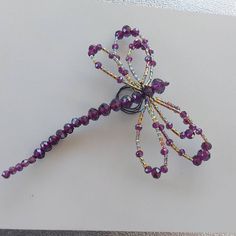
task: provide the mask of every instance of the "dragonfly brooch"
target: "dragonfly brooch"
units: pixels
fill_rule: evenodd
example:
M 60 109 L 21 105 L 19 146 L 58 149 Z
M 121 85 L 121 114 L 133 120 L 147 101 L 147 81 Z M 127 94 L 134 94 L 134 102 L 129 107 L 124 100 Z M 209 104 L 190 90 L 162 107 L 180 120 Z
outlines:
M 74 118 L 69 122 L 64 125 L 62 129 L 57 130 L 56 133 L 50 136 L 47 141 L 43 141 L 38 148 L 36 148 L 30 157 L 4 171 L 1 175 L 6 179 L 38 160 L 44 158 L 46 153 L 48 152 L 63 139 L 73 132 L 75 128 L 82 126 L 87 126 L 92 121 L 96 121 L 102 116 L 108 116 L 113 111 L 122 111 L 129 114 L 133 114 L 138 113 L 137 123 L 135 124 L 136 138 L 136 156 L 144 169 L 145 173 L 150 174 L 153 178 L 158 179 L 163 174 L 168 172 L 168 155 L 170 147 L 180 156 L 192 162 L 195 166 L 199 166 L 205 161 L 210 159 L 210 152 L 212 145 L 207 139 L 200 127 L 193 123 L 186 111 L 181 110 L 179 107 L 170 102 L 165 101 L 158 97 L 158 94 L 162 94 L 165 90 L 169 83 L 161 79 L 153 78 L 153 70 L 156 65 L 154 58 L 154 52 L 149 45 L 148 40 L 141 35 L 138 29 L 125 25 L 122 29 L 115 32 L 115 38 L 110 51 L 100 44 L 90 45 L 88 51 L 88 55 L 94 63 L 96 69 L 101 70 L 114 79 L 120 84 L 124 85 L 118 92 L 115 98 L 109 104 L 103 103 L 97 108 L 90 108 L 87 114 L 77 118 Z M 160 153 L 163 157 L 163 161 L 162 165 L 158 167 L 149 165 L 144 158 L 144 153 L 141 147 L 140 136 L 142 130 L 142 126 L 145 113 L 148 113 L 152 121 L 152 126 L 155 130 L 160 144 Z M 185 149 L 179 148 L 173 140 L 167 134 L 171 132 L 180 139 L 192 139 L 196 136 L 200 136 L 202 140 L 201 146 L 198 152 L 192 156 L 186 153 Z M 187 128 L 183 131 L 178 131 L 171 122 L 168 121 L 161 111 L 162 107 L 175 113 L 180 117 Z M 133 66 L 133 53 L 138 50 L 144 52 L 145 67 L 144 72 L 140 78 L 136 73 Z M 114 62 L 117 68 L 117 75 L 105 68 L 101 62 L 97 58 L 97 54 L 104 52 L 108 58 Z M 133 38 L 129 44 L 127 52 L 123 62 L 119 53 L 120 41 L 129 38 Z M 129 95 L 121 96 L 121 94 L 129 91 Z

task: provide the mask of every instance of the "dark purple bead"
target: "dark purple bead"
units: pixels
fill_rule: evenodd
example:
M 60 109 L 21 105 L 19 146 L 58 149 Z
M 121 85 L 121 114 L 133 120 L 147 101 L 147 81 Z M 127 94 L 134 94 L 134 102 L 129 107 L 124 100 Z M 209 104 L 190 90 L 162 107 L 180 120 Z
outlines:
M 183 118 L 183 123 L 186 124 L 190 124 L 190 121 L 188 117 L 184 117 L 186 118 Z
M 149 174 L 150 173 L 152 172 L 152 167 L 150 166 L 146 166 L 144 169 L 145 173 Z
M 168 167 L 165 165 L 164 165 L 160 167 L 160 172 L 165 173 L 169 172 L 168 171 Z
M 162 155 L 166 156 L 168 153 L 168 149 L 164 147 L 163 147 L 160 152 Z
M 158 128 L 159 128 L 160 131 L 163 131 L 165 127 L 164 126 L 163 124 L 159 124 Z
M 173 140 L 172 139 L 168 139 L 167 138 L 166 143 L 167 146 L 171 146 L 173 144 Z
M 172 129 L 173 128 L 173 124 L 169 122 L 166 124 L 166 128 L 168 129 Z
M 119 111 L 121 107 L 121 103 L 119 99 L 113 99 L 110 104 L 110 106 L 111 110 L 115 111 Z
M 22 161 L 21 164 L 23 167 L 27 167 L 30 163 L 29 163 L 28 159 L 26 159 Z
M 203 142 L 201 146 L 203 150 L 207 150 L 205 151 L 211 150 L 212 146 L 211 143 L 207 142 Z
M 139 39 L 135 39 L 133 43 L 134 47 L 137 49 L 139 49 L 142 45 L 141 41 Z
M 201 165 L 202 161 L 201 157 L 197 156 L 194 156 L 193 159 L 193 161 L 192 161 L 194 165 L 198 166 Z
M 153 91 L 159 94 L 162 94 L 165 90 L 165 86 L 164 81 L 163 81 L 160 79 L 154 79 L 152 82 L 151 88 L 152 86 Z
M 101 69 L 102 65 L 102 63 L 100 62 L 96 62 L 95 65 L 96 70 L 97 69 Z
M 43 159 L 45 156 L 45 152 L 40 148 L 36 148 L 38 149 L 35 149 L 34 153 L 34 157 L 37 159 Z
M 152 88 L 148 86 L 146 86 L 143 88 L 143 92 L 145 96 L 152 97 L 154 93 Z
M 79 118 L 74 118 L 71 120 L 71 124 L 74 126 L 72 127 L 79 127 L 81 124 L 81 122 Z
M 142 150 L 138 150 L 136 153 L 136 157 L 138 157 L 139 158 L 143 156 L 143 151 Z
M 154 53 L 154 50 L 150 49 L 148 51 L 150 55 Z
M 49 152 L 52 148 L 52 146 L 50 142 L 44 141 L 40 144 L 40 148 L 45 152 Z
M 122 31 L 125 37 L 129 37 L 131 34 L 131 30 L 130 26 L 126 25 L 122 27 Z
M 89 124 L 89 118 L 87 116 L 83 116 L 79 118 L 79 119 L 81 123 L 81 124 L 85 126 Z
M 189 125 L 189 129 L 193 130 L 194 131 L 195 131 L 197 127 L 195 126 L 197 125 L 191 124 Z
M 158 122 L 154 122 L 152 125 L 153 128 L 155 129 L 159 128 L 159 123 Z
M 128 70 L 127 69 L 123 69 L 122 73 L 120 73 L 124 76 L 128 75 Z
M 29 163 L 32 164 L 36 162 L 36 158 L 34 156 L 30 156 L 32 157 L 28 158 Z
M 112 45 L 112 49 L 113 49 L 117 50 L 119 47 L 120 46 L 116 43 Z
M 108 57 L 111 59 L 113 59 L 115 55 L 113 53 L 109 53 Z
M 202 129 L 200 128 L 196 128 L 196 132 L 195 130 L 196 134 L 201 135 L 202 133 Z
M 154 179 L 155 178 L 157 179 L 161 177 L 161 173 L 157 168 L 153 168 L 151 173 Z
M 132 105 L 132 100 L 130 96 L 123 96 L 121 99 L 121 106 L 125 108 L 130 108 Z
M 187 117 L 187 112 L 186 111 L 182 111 L 181 113 L 180 111 L 180 117 L 183 118 Z
M 185 154 L 185 150 L 184 149 L 180 149 L 178 152 L 179 156 L 183 156 Z
M 151 61 L 152 57 L 148 55 L 148 56 L 145 57 L 145 61 L 147 62 Z
M 140 104 L 142 102 L 143 98 L 142 94 L 140 92 L 137 91 L 133 92 L 133 94 L 131 96 L 133 102 L 137 104 Z
M 117 38 L 117 39 L 121 40 L 122 39 L 124 35 L 122 31 L 118 30 L 119 31 L 116 31 L 115 35 Z
M 186 132 L 181 132 L 180 135 L 181 140 L 182 139 L 186 138 L 185 133 Z
M 21 163 L 18 163 L 15 167 L 17 171 L 22 171 L 23 169 L 23 167 Z
M 131 32 L 132 36 L 137 37 L 139 34 L 139 30 L 136 28 L 132 29 Z
M 64 125 L 64 129 L 63 129 L 65 133 L 69 134 L 73 133 L 74 128 L 72 124 L 68 123 Z
M 67 137 L 67 133 L 63 130 L 60 129 L 56 131 L 56 136 L 57 136 L 61 139 L 63 139 Z
M 124 77 L 121 76 L 117 77 L 117 81 L 118 83 L 122 83 L 123 82 L 123 78 Z
M 126 59 L 127 62 L 132 62 L 133 58 L 131 56 L 127 56 Z
M 100 115 L 98 110 L 94 108 L 92 108 L 88 111 L 88 115 L 89 119 L 94 120 L 94 121 L 99 119 L 99 117 Z
M 131 43 L 130 45 L 129 43 L 129 48 L 133 50 L 135 49 L 135 47 L 133 43 Z
M 53 136 L 50 136 L 48 140 L 51 145 L 56 145 L 59 141 L 60 139 L 61 138 L 55 135 L 51 135 Z
M 102 45 L 101 44 L 97 44 L 96 47 L 97 52 L 98 51 L 102 50 Z
M 188 139 L 192 139 L 195 135 L 194 131 L 190 129 L 188 129 L 185 131 L 185 135 Z
M 156 65 L 156 61 L 152 60 L 149 62 L 149 65 L 155 67 Z
M 136 124 L 135 127 L 136 130 L 141 131 L 142 129 L 142 125 L 140 124 Z
M 108 116 L 110 114 L 111 108 L 108 104 L 104 103 L 100 105 L 98 109 L 100 114 L 104 116 Z
M 208 161 L 210 158 L 210 152 L 206 150 L 199 150 L 197 156 L 201 158 L 201 160 L 206 161 Z
M 12 175 L 14 175 L 17 171 L 15 167 L 10 167 L 9 169 L 9 173 Z
M 10 171 L 6 170 L 7 171 L 3 171 L 2 176 L 2 177 L 6 178 L 6 179 L 10 177 Z

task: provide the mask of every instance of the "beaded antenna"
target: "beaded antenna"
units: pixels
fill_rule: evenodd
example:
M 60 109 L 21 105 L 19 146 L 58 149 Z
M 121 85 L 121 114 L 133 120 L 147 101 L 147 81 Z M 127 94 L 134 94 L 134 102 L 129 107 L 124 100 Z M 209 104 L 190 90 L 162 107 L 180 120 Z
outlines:
M 88 114 L 77 118 L 73 118 L 70 122 L 65 124 L 63 128 L 56 131 L 54 135 L 50 136 L 48 140 L 41 143 L 39 148 L 35 149 L 32 156 L 2 172 L 2 177 L 7 178 L 31 164 L 45 157 L 45 153 L 50 151 L 59 141 L 65 138 L 74 131 L 75 128 L 88 125 L 90 121 L 94 121 L 98 120 L 100 116 L 108 116 L 111 111 L 117 111 L 121 110 L 129 114 L 139 113 L 137 122 L 135 126 L 136 134 L 136 156 L 142 165 L 145 173 L 150 174 L 156 179 L 160 178 L 161 174 L 168 172 L 168 148 L 172 148 L 178 155 L 192 162 L 194 165 L 199 166 L 202 162 L 210 159 L 210 150 L 212 146 L 208 141 L 201 128 L 197 127 L 191 120 L 186 111 L 182 111 L 179 107 L 169 102 L 164 101 L 155 95 L 162 94 L 169 83 L 157 78 L 153 79 L 153 69 L 156 65 L 153 54 L 155 53 L 150 47 L 147 40 L 140 33 L 138 29 L 125 25 L 122 29 L 115 32 L 115 39 L 111 50 L 106 49 L 100 44 L 89 46 L 88 54 L 95 64 L 95 68 L 101 70 L 114 79 L 119 83 L 124 85 L 118 92 L 115 98 L 108 104 L 104 103 L 100 105 L 98 109 L 93 108 L 89 109 Z M 155 130 L 160 144 L 160 153 L 163 157 L 163 164 L 159 167 L 153 167 L 146 162 L 143 157 L 143 151 L 140 144 L 140 136 L 144 114 L 147 111 L 152 120 L 152 126 Z M 168 130 L 181 139 L 193 139 L 196 135 L 200 136 L 203 141 L 200 149 L 196 155 L 191 156 L 187 154 L 183 148 L 177 147 L 174 141 L 167 134 L 166 130 Z M 187 127 L 184 131 L 180 132 L 175 129 L 172 123 L 165 118 L 160 109 L 163 107 L 179 115 Z M 144 52 L 145 69 L 142 77 L 137 76 L 132 64 L 133 58 L 133 51 L 140 50 Z M 119 75 L 116 75 L 105 68 L 100 61 L 95 58 L 99 52 L 105 53 L 109 59 L 113 60 L 117 66 Z M 136 38 L 129 44 L 128 51 L 125 60 L 128 66 L 126 69 L 118 53 L 119 47 L 118 41 L 130 37 Z M 129 95 L 121 96 L 121 94 L 129 91 Z

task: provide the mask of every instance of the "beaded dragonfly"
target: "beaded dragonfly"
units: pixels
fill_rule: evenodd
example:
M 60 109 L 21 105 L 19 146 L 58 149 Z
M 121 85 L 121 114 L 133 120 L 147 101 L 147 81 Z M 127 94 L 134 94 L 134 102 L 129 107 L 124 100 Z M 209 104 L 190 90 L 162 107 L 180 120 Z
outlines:
M 194 165 L 199 166 L 202 162 L 211 159 L 209 150 L 213 147 L 208 141 L 201 128 L 197 127 L 191 120 L 186 111 L 182 111 L 179 107 L 169 102 L 164 101 L 155 95 L 158 94 L 162 94 L 169 83 L 159 79 L 153 79 L 153 69 L 156 65 L 156 61 L 154 59 L 154 52 L 148 44 L 148 40 L 141 35 L 138 29 L 125 25 L 122 29 L 115 32 L 115 39 L 111 51 L 108 50 L 100 44 L 89 46 L 88 54 L 95 64 L 95 68 L 101 70 L 114 79 L 119 83 L 125 84 L 125 88 L 129 88 L 133 90 L 133 94 L 129 97 L 123 97 L 121 101 L 124 111 L 128 111 L 132 112 L 132 103 L 139 104 L 139 108 L 141 107 L 141 103 L 144 103 L 143 108 L 139 110 L 139 114 L 137 124 L 135 125 L 136 135 L 136 155 L 143 167 L 145 172 L 152 175 L 155 178 L 159 178 L 162 173 L 168 173 L 168 147 L 170 147 L 181 156 L 192 162 Z M 148 164 L 143 157 L 143 151 L 140 144 L 140 133 L 141 133 L 144 114 L 146 109 L 152 120 L 152 126 L 155 130 L 157 134 L 161 148 L 160 152 L 163 157 L 163 164 L 159 167 L 153 167 Z M 185 149 L 177 147 L 172 139 L 171 140 L 165 130 L 165 128 L 173 132 L 178 137 L 181 139 L 193 139 L 195 135 L 199 135 L 203 141 L 200 150 L 192 157 L 185 152 Z M 189 127 L 181 133 L 174 128 L 173 124 L 166 119 L 160 110 L 160 106 L 166 108 L 178 114 L 183 119 L 183 123 Z M 141 78 L 136 74 L 132 64 L 133 59 L 132 55 L 135 50 L 142 50 L 145 54 L 144 60 L 145 62 L 145 67 L 144 72 Z M 100 61 L 96 60 L 96 54 L 99 52 L 105 52 L 109 58 L 114 61 L 117 66 L 119 77 L 104 67 Z M 125 58 L 128 68 L 125 67 L 118 52 L 119 48 L 118 41 L 130 37 L 136 38 L 129 44 L 128 52 Z
M 140 161 L 144 169 L 145 173 L 150 174 L 156 179 L 160 178 L 161 174 L 168 172 L 168 147 L 172 148 L 181 156 L 192 162 L 194 165 L 199 166 L 202 162 L 211 159 L 209 150 L 213 147 L 208 141 L 202 130 L 194 124 L 185 111 L 181 111 L 179 107 L 169 102 L 164 101 L 155 95 L 162 94 L 169 83 L 159 79 L 153 79 L 153 69 L 156 65 L 153 55 L 154 51 L 148 46 L 148 40 L 142 37 L 138 29 L 132 29 L 126 25 L 120 30 L 116 31 L 115 38 L 111 52 L 105 48 L 100 44 L 89 46 L 88 54 L 93 61 L 97 69 L 101 70 L 118 82 L 125 85 L 118 92 L 116 98 L 112 100 L 109 104 L 103 103 L 97 108 L 90 108 L 87 115 L 76 118 L 74 118 L 63 126 L 63 128 L 59 129 L 45 141 L 41 142 L 40 146 L 34 150 L 30 157 L 3 171 L 2 176 L 6 179 L 17 172 L 21 172 L 24 168 L 37 161 L 44 158 L 46 153 L 52 150 L 53 147 L 57 145 L 60 140 L 65 139 L 68 135 L 73 133 L 74 129 L 83 126 L 87 126 L 89 122 L 98 120 L 100 116 L 108 116 L 111 111 L 117 111 L 121 110 L 127 113 L 139 113 L 137 124 L 135 125 L 136 135 L 136 156 Z M 152 167 L 144 160 L 140 142 L 140 136 L 144 115 L 146 109 L 152 120 L 152 126 L 156 131 L 160 144 L 161 148 L 160 152 L 163 157 L 163 164 L 159 167 Z M 192 157 L 186 153 L 183 148 L 178 148 L 172 139 L 171 140 L 165 130 L 165 128 L 171 131 L 181 139 L 187 138 L 192 139 L 195 135 L 199 135 L 202 139 L 201 149 Z M 186 130 L 182 132 L 177 131 L 172 124 L 164 116 L 160 110 L 161 106 L 180 115 L 184 124 L 189 126 Z M 140 50 L 145 52 L 145 67 L 143 75 L 140 79 L 136 73 L 132 65 L 132 55 L 135 50 Z M 117 76 L 102 66 L 102 63 L 98 61 L 96 55 L 99 52 L 104 52 L 110 59 L 114 61 L 118 68 L 119 76 Z M 128 52 L 125 58 L 129 69 L 125 68 L 118 53 L 119 46 L 118 41 L 129 37 L 135 37 L 134 41 L 129 44 Z M 119 96 L 122 91 L 127 89 L 132 90 L 131 96 L 123 96 L 121 99 Z

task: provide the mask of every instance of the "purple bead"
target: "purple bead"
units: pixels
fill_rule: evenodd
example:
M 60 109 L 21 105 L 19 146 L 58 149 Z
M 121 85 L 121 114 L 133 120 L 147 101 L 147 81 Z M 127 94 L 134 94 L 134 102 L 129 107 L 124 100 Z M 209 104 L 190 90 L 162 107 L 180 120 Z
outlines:
M 104 103 L 100 105 L 98 109 L 100 114 L 104 116 L 108 116 L 110 114 L 111 108 L 108 104 Z
M 202 161 L 201 157 L 197 156 L 194 156 L 193 159 L 193 161 L 192 161 L 194 165 L 198 166 L 201 165 Z
M 23 167 L 27 167 L 30 163 L 29 163 L 28 159 L 26 159 L 22 161 L 21 164 Z
M 21 163 L 18 163 L 15 167 L 17 171 L 22 171 L 23 169 L 23 167 Z
M 191 124 L 189 125 L 189 129 L 193 130 L 194 131 L 195 131 L 197 127 L 195 126 L 197 125 Z
M 97 53 L 97 49 L 95 45 L 90 45 L 88 50 L 88 54 L 89 56 L 93 56 Z
M 142 102 L 143 98 L 142 94 L 140 92 L 137 91 L 133 92 L 133 94 L 131 96 L 133 102 L 137 104 L 140 104 Z
M 89 119 L 94 120 L 94 121 L 98 120 L 100 115 L 98 110 L 94 108 L 92 108 L 88 111 L 88 115 Z
M 136 153 L 136 157 L 138 157 L 139 158 L 143 156 L 143 151 L 142 150 L 138 150 Z
M 102 63 L 100 62 L 96 62 L 95 65 L 96 70 L 97 69 L 101 69 L 102 65 Z
M 168 139 L 167 138 L 166 143 L 167 146 L 171 146 L 173 144 L 173 140 L 172 139 Z
M 102 49 L 102 45 L 101 44 L 97 44 L 96 47 L 97 51 L 103 50 Z
M 179 156 L 183 156 L 185 154 L 185 150 L 184 149 L 180 149 L 178 152 Z
M 37 159 L 43 159 L 45 156 L 45 152 L 40 148 L 36 148 L 38 149 L 35 149 L 34 153 L 34 157 Z
M 124 76 L 128 75 L 128 70 L 127 69 L 123 69 L 122 73 L 120 73 Z
M 121 40 L 122 39 L 124 35 L 122 31 L 118 30 L 119 31 L 116 31 L 115 35 L 117 38 L 117 39 Z
M 168 149 L 164 147 L 163 147 L 160 152 L 162 155 L 166 156 L 168 153 Z
M 186 118 L 183 118 L 183 123 L 186 124 L 190 124 L 190 121 L 188 117 L 184 117 Z
M 50 142 L 44 141 L 40 144 L 40 148 L 45 152 L 49 152 L 52 148 L 52 146 Z
M 173 124 L 169 122 L 166 124 L 166 128 L 168 129 L 172 129 L 173 128 Z
M 148 51 L 150 55 L 154 53 L 154 50 L 150 49 Z
M 199 150 L 197 156 L 201 158 L 201 160 L 206 161 L 208 161 L 210 158 L 210 152 L 206 150 Z
M 155 129 L 159 128 L 159 123 L 158 122 L 154 122 L 152 125 L 153 128 Z
M 14 175 L 17 171 L 15 167 L 10 167 L 9 169 L 9 173 L 12 175 Z
M 127 62 L 132 62 L 133 58 L 131 56 L 127 56 L 126 59 Z
M 36 158 L 34 156 L 30 156 L 32 157 L 28 158 L 28 162 L 31 164 L 35 163 L 36 162 Z
M 141 41 L 139 39 L 135 39 L 133 43 L 134 47 L 137 49 L 139 49 L 142 45 Z
M 147 62 L 151 61 L 152 57 L 148 55 L 148 56 L 145 57 L 145 61 Z
M 148 86 L 146 86 L 143 88 L 143 92 L 145 96 L 152 97 L 154 93 L 152 88 Z
M 168 167 L 165 165 L 164 165 L 160 167 L 160 172 L 165 173 L 169 172 L 168 171 Z
M 161 177 L 161 172 L 157 169 L 159 168 L 153 168 L 151 173 L 154 179 L 155 178 L 157 179 Z
M 200 128 L 196 128 L 196 132 L 195 130 L 196 134 L 201 135 L 202 133 L 202 129 Z
M 205 151 L 211 150 L 212 146 L 211 143 L 207 142 L 203 142 L 201 146 L 203 150 L 207 150 Z
M 181 132 L 180 135 L 181 140 L 182 139 L 186 138 L 185 133 L 186 132 Z
M 159 124 L 158 128 L 159 128 L 160 131 L 163 131 L 165 127 L 164 126 L 163 124 Z
M 186 111 L 182 111 L 181 113 L 180 111 L 180 117 L 183 118 L 187 117 L 187 112 Z
M 140 124 L 136 124 L 135 126 L 135 130 L 141 131 L 142 129 L 142 125 Z
M 117 77 L 117 81 L 118 83 L 122 83 L 123 82 L 123 78 L 124 77 L 121 76 Z
M 194 131 L 190 129 L 188 129 L 185 131 L 185 135 L 188 139 L 192 139 L 195 135 Z
M 152 82 L 151 88 L 152 86 L 153 91 L 159 94 L 162 94 L 165 90 L 165 84 L 163 80 L 159 79 L 154 79 Z
M 121 103 L 119 99 L 113 99 L 110 104 L 110 106 L 111 110 L 115 111 L 119 111 L 121 107 Z
M 74 118 L 71 120 L 71 124 L 74 126 L 72 127 L 79 127 L 81 124 L 81 122 L 79 118 Z
M 50 136 L 48 140 L 51 145 L 55 145 L 59 142 L 60 138 L 59 136 L 53 135 L 51 136 Z
M 113 59 L 115 55 L 116 54 L 110 53 L 109 52 L 108 57 L 111 59 Z
M 60 129 L 56 131 L 56 136 L 57 136 L 61 139 L 63 139 L 67 137 L 67 133 L 63 130 Z
M 119 47 L 120 46 L 116 43 L 112 45 L 112 49 L 113 49 L 117 50 Z
M 132 36 L 137 37 L 139 34 L 139 30 L 136 28 L 132 29 L 131 32 Z
M 74 128 L 72 124 L 68 123 L 64 125 L 64 129 L 63 129 L 65 133 L 69 134 L 73 133 Z
M 129 37 L 131 34 L 131 27 L 127 25 L 126 25 L 122 27 L 122 31 L 125 37 Z
M 156 61 L 152 60 L 149 62 L 149 65 L 155 67 L 156 65 Z
M 123 96 L 121 99 L 121 106 L 125 108 L 130 108 L 132 105 L 132 100 L 130 96 Z
M 129 48 L 133 50 L 135 49 L 135 47 L 133 43 L 131 43 L 130 45 L 129 43 Z
M 87 116 L 83 116 L 79 118 L 79 119 L 81 123 L 81 124 L 85 126 L 89 124 L 89 118 Z
M 6 170 L 7 171 L 3 171 L 2 176 L 2 177 L 6 178 L 6 179 L 10 177 L 10 171 Z
M 144 172 L 147 174 L 151 173 L 152 171 L 152 167 L 151 166 L 147 166 L 144 168 Z

